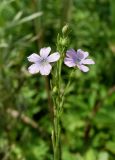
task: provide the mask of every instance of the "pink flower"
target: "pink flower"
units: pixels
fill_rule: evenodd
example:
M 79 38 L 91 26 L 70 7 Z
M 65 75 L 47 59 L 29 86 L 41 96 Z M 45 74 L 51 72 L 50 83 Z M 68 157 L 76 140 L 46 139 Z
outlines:
M 34 63 L 28 68 L 28 69 L 31 74 L 35 74 L 40 72 L 41 75 L 49 75 L 51 71 L 52 67 L 50 63 L 58 61 L 60 57 L 60 54 L 57 52 L 54 53 L 50 55 L 49 54 L 51 50 L 51 48 L 49 47 L 45 48 L 41 48 L 40 53 L 40 55 L 39 55 L 35 53 L 31 54 L 28 58 L 27 56 L 28 60 L 29 61 Z
M 79 49 L 78 48 L 77 52 L 73 49 L 71 49 L 67 51 L 66 54 L 66 58 L 64 60 L 65 65 L 67 65 L 69 67 L 78 67 L 81 71 L 86 72 L 90 71 L 88 70 L 90 69 L 86 66 L 84 65 L 95 64 L 95 62 L 91 59 L 87 59 L 87 58 L 89 54 L 88 52 L 84 52 L 83 50 Z

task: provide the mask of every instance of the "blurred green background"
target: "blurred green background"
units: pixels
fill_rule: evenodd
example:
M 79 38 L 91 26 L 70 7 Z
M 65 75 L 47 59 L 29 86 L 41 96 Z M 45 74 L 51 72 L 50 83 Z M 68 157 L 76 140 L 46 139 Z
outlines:
M 51 133 L 52 127 L 52 122 L 49 114 L 48 103 L 51 108 L 50 101 L 47 94 L 50 75 L 47 80 L 39 74 L 33 76 L 28 73 L 27 68 L 30 65 L 27 60 L 27 56 L 34 52 L 38 52 L 41 47 L 48 46 L 52 46 L 52 52 L 56 50 L 56 39 L 57 35 L 65 24 L 68 23 L 70 28 L 70 32 L 69 36 L 70 40 L 70 45 L 68 48 L 72 47 L 76 49 L 80 48 L 89 52 L 91 57 L 95 60 L 96 64 L 90 67 L 90 71 L 87 73 L 83 73 L 77 69 L 72 81 L 72 83 L 69 89 L 70 93 L 66 97 L 66 101 L 64 107 L 64 113 L 62 117 L 62 160 L 115 160 L 115 77 L 115 0 L 0 0 L 0 160 L 53 160 L 52 155 Z M 63 74 L 63 86 L 67 81 L 70 69 L 63 65 L 62 76 Z

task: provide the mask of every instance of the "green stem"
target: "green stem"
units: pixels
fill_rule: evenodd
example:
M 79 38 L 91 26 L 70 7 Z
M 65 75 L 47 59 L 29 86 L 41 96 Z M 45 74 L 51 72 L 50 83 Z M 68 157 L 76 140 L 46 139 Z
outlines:
M 61 94 L 62 99 L 60 107 L 60 112 L 62 113 L 64 101 L 65 99 L 65 95 L 66 95 L 71 82 L 73 74 L 75 70 L 73 69 L 70 74 L 68 82 L 64 91 L 62 95 Z
M 61 160 L 61 128 L 60 123 L 61 119 L 61 115 L 60 113 L 61 109 L 60 109 L 62 101 L 61 86 L 62 81 L 61 76 L 62 65 L 64 57 L 64 53 L 66 49 L 66 43 L 63 42 L 67 42 L 67 36 L 66 32 L 68 31 L 62 31 L 62 35 L 61 37 L 58 33 L 57 40 L 57 50 L 60 54 L 61 57 L 60 58 L 58 62 L 57 61 L 56 71 L 55 69 L 52 75 L 52 91 L 55 91 L 51 93 L 53 93 L 54 115 L 54 120 L 53 133 L 52 140 L 54 152 L 54 160 Z
M 57 70 L 56 74 L 57 72 L 56 76 L 57 74 L 56 79 L 56 84 L 55 84 L 57 88 L 57 95 L 55 99 L 54 98 L 55 103 L 54 110 L 54 138 L 55 144 L 53 141 L 54 147 L 54 160 L 61 160 L 61 151 L 60 147 L 61 149 L 60 143 L 61 145 L 60 140 L 61 129 L 60 122 L 60 110 L 61 94 L 61 72 L 62 64 L 62 60 L 60 57 L 60 59 L 57 63 L 57 69 L 55 70 Z M 59 49 L 61 48 L 57 49 L 61 52 L 59 53 L 63 52 Z
M 55 114 L 54 117 L 55 115 L 54 120 L 55 136 L 55 141 L 54 154 L 54 160 L 60 160 L 60 120 L 59 116 L 58 111 L 59 110 L 55 109 Z

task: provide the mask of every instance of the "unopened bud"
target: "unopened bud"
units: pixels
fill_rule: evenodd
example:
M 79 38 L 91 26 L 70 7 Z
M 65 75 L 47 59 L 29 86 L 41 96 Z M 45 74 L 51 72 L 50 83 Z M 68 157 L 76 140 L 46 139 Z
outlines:
M 66 33 L 68 30 L 69 26 L 66 24 L 62 29 L 62 33 L 65 34 L 66 34 Z
M 61 38 L 60 40 L 60 44 L 63 46 L 67 46 L 68 42 L 68 38 Z
M 61 40 L 61 44 L 62 46 L 66 46 L 68 43 L 68 39 L 66 38 L 62 38 Z

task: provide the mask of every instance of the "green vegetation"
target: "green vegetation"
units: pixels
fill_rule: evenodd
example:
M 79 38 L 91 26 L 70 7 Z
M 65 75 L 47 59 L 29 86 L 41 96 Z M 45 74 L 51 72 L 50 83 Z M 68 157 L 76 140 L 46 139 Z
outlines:
M 52 103 L 49 94 L 49 82 L 51 75 L 47 78 L 42 76 L 39 74 L 33 76 L 29 74 L 27 69 L 30 64 L 28 63 L 27 58 L 33 52 L 37 53 L 41 47 L 47 46 L 51 46 L 54 51 L 56 47 L 56 40 L 58 33 L 60 33 L 63 26 L 68 22 L 70 31 L 69 35 L 70 41 L 68 48 L 82 49 L 89 52 L 91 57 L 95 60 L 96 64 L 91 67 L 89 73 L 83 73 L 77 69 L 74 76 L 72 78 L 72 82 L 69 88 L 69 91 L 66 97 L 66 102 L 64 106 L 64 112 L 61 120 L 62 130 L 62 160 L 115 160 L 115 82 L 114 78 L 115 72 L 115 7 L 115 0 L 30 0 L 1 0 L 0 3 L 0 160 L 53 160 L 53 152 L 51 139 L 52 123 L 52 118 L 51 111 Z M 71 70 L 63 64 L 62 68 L 63 82 L 63 88 L 67 82 L 69 74 Z

